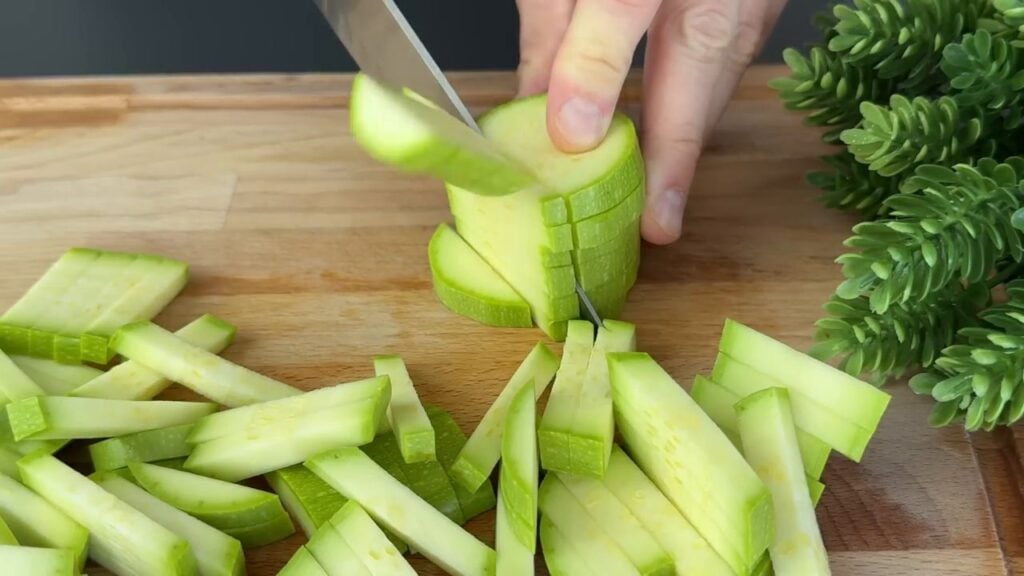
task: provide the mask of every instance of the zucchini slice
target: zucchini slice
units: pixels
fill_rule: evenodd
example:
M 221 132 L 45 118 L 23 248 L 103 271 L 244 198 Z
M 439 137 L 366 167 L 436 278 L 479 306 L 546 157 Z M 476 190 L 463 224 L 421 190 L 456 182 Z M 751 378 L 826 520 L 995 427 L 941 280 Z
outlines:
M 535 398 L 539 398 L 547 388 L 558 367 L 558 357 L 542 342 L 538 342 L 521 363 L 502 391 L 488 409 L 450 468 L 450 473 L 467 491 L 474 492 L 487 481 L 500 457 L 501 449 L 502 435 L 509 406 L 518 392 L 525 387 L 533 385 L 535 392 Z
M 204 402 L 164 401 L 133 401 L 64 397 L 41 396 L 24 399 L 7 405 L 6 410 L 14 440 L 50 440 L 106 438 L 160 428 L 193 423 L 218 409 L 215 404 Z
M 769 547 L 769 551 L 774 572 L 777 576 L 828 576 L 830 572 L 828 558 L 817 521 L 813 502 L 807 489 L 793 422 L 787 388 L 766 388 L 741 400 L 736 406 L 739 428 L 746 457 L 771 492 L 774 512 L 774 536 Z
M 236 364 L 190 343 L 152 322 L 144 321 L 123 326 L 111 339 L 110 347 L 119 354 L 159 373 L 169 380 L 182 384 L 199 394 L 225 406 L 234 407 L 296 395 L 302 391 Z
M 580 472 L 574 467 L 573 446 L 581 441 L 573 433 L 573 422 L 594 344 L 593 324 L 584 320 L 572 320 L 567 323 L 567 334 L 563 348 L 559 367 L 555 376 L 544 412 L 541 418 L 538 433 L 539 448 L 541 463 L 545 470 L 573 473 Z
M 0 543 L 0 564 L 6 574 L 18 575 L 61 576 L 78 576 L 74 555 L 70 550 L 34 547 L 27 547 Z
M 299 547 L 279 573 L 277 576 L 330 576 L 317 561 L 308 548 L 306 544 Z
M 416 573 L 384 532 L 364 509 L 355 502 L 350 501 L 331 519 L 330 525 L 352 549 L 357 557 L 373 576 L 416 576 Z
M 421 403 L 403 360 L 398 355 L 379 355 L 374 357 L 375 373 L 379 376 L 388 376 L 391 386 L 390 401 L 387 407 L 387 418 L 395 435 L 404 460 L 408 463 L 436 460 L 434 429 Z
M 210 478 L 171 468 L 144 463 L 131 463 L 128 467 L 137 483 L 156 497 L 214 527 L 224 531 L 262 525 L 288 516 L 277 495 L 263 490 Z
M 495 551 L 436 509 L 383 469 L 358 448 L 344 448 L 335 451 L 318 455 L 307 461 L 306 465 L 344 496 L 358 503 L 380 524 L 450 574 L 457 576 L 487 576 L 495 573 Z
M 19 461 L 20 474 L 25 484 L 87 530 L 89 535 L 89 556 L 103 566 L 118 574 L 144 574 L 156 576 L 193 576 L 196 572 L 196 562 L 188 542 L 49 454 L 38 453 L 27 456 Z
M 486 325 L 504 327 L 531 327 L 533 323 L 530 307 L 494 269 L 478 254 L 446 223 L 442 223 L 437 228 L 429 243 L 428 252 L 435 294 L 446 307 L 454 312 Z
M 467 440 L 466 436 L 450 414 L 439 407 L 429 405 L 425 407 L 436 433 L 437 451 L 438 462 L 448 475 L 458 500 L 464 521 L 468 521 L 479 515 L 496 507 L 496 495 L 493 485 L 486 481 L 474 492 L 468 491 L 461 483 L 456 481 L 449 471 Z
M 767 488 L 734 445 L 673 378 L 646 353 L 620 352 L 607 355 L 617 427 L 638 464 L 680 510 L 695 528 L 737 573 L 746 574 L 759 559 L 771 540 L 772 516 L 771 498 Z
M 105 372 L 73 389 L 69 396 L 130 400 L 148 400 L 154 398 L 168 387 L 172 382 L 160 373 L 130 359 L 117 365 Z M 214 354 L 219 354 L 233 342 L 236 332 L 236 327 L 222 319 L 210 314 L 205 314 L 174 333 L 184 341 Z
M 545 562 L 551 576 L 597 576 L 604 572 L 595 572 L 589 567 L 574 543 L 559 530 L 546 516 L 542 516 L 539 521 L 539 535 Z
M 195 557 L 199 576 L 245 576 L 245 560 L 241 543 L 237 540 L 164 502 L 133 483 L 112 472 L 106 472 L 92 476 L 92 479 L 104 489 L 187 541 Z
M 76 560 L 76 565 L 80 571 L 86 562 L 89 540 L 88 530 L 34 491 L 11 477 L 0 474 L 0 513 L 20 545 L 71 550 Z
M 533 576 L 535 567 L 534 550 L 527 546 L 520 537 L 517 529 L 513 527 L 512 512 L 505 503 L 499 490 L 497 497 L 497 505 L 495 533 L 496 563 L 496 576 Z
M 533 390 L 524 386 L 515 396 L 509 408 L 502 439 L 499 491 L 507 513 L 506 519 L 514 533 L 530 553 L 535 552 L 537 533 L 536 523 L 537 513 L 537 487 L 539 479 L 536 416 L 536 398 Z
M 47 395 L 63 396 L 68 394 L 73 390 L 105 373 L 103 371 L 88 365 L 68 364 L 62 364 L 49 359 L 20 355 L 11 355 L 11 359 L 26 375 L 43 389 Z
M 123 468 L 132 462 L 153 462 L 184 457 L 191 453 L 193 447 L 185 441 L 194 425 L 189 423 L 181 425 L 144 431 L 108 439 L 89 445 L 89 452 L 95 470 L 99 472 Z

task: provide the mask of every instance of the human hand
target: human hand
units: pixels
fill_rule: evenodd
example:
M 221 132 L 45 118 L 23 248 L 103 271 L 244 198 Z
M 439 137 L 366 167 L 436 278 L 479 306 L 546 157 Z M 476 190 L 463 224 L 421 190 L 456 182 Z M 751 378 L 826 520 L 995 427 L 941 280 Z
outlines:
M 703 142 L 722 114 L 742 74 L 760 50 L 787 0 L 516 0 L 521 19 L 520 43 L 519 96 L 548 91 L 548 130 L 555 145 L 567 152 L 581 152 L 597 146 L 604 138 L 639 41 L 648 32 L 643 83 L 642 146 L 647 167 L 647 201 L 641 224 L 642 236 L 651 243 L 668 244 L 680 238 L 685 205 Z

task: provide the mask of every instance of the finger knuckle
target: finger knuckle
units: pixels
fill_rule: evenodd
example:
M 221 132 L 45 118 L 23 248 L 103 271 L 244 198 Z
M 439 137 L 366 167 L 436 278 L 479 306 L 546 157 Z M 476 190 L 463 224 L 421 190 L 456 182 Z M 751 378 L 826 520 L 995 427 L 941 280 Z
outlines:
M 625 58 L 615 51 L 607 50 L 584 49 L 579 52 L 573 60 L 568 64 L 574 75 L 588 79 L 589 82 L 604 85 L 618 82 L 627 71 L 632 58 Z
M 759 50 L 762 37 L 762 30 L 760 26 L 748 21 L 740 22 L 740 23 L 735 35 L 735 39 L 733 47 L 729 52 L 730 59 L 738 66 L 745 67 L 751 63 L 757 56 Z
M 728 2 L 711 1 L 695 3 L 681 8 L 669 18 L 669 32 L 672 39 L 679 44 L 696 60 L 703 62 L 718 62 L 722 61 L 733 42 L 739 26 L 727 7 Z

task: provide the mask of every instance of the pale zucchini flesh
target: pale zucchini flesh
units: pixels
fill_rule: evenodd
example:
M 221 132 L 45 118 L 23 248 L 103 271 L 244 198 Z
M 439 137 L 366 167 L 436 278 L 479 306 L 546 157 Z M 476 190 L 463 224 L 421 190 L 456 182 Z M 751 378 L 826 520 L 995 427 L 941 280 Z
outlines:
M 26 485 L 87 530 L 89 534 L 89 556 L 115 573 L 144 574 L 155 576 L 192 576 L 196 571 L 196 562 L 189 543 L 52 456 L 44 454 L 32 454 L 19 461 L 20 474 Z
M 346 448 L 318 455 L 305 464 L 344 496 L 359 503 L 377 522 L 450 574 L 457 576 L 489 576 L 495 573 L 495 551 L 437 510 L 392 476 L 357 448 Z
M 139 485 L 158 498 L 212 526 L 224 531 L 261 525 L 288 516 L 276 494 L 243 485 L 223 481 L 167 467 L 144 463 L 130 463 L 129 469 Z
M 428 245 L 428 253 L 434 290 L 440 301 L 450 310 L 486 325 L 504 327 L 529 327 L 533 325 L 530 307 L 494 269 L 478 254 L 446 223 L 442 223 L 437 228 Z
M 32 397 L 45 395 L 45 391 L 23 371 L 10 357 L 0 350 L 0 392 L 6 400 L 12 402 Z
M 594 339 L 593 324 L 584 320 L 573 320 L 568 322 L 567 333 L 558 369 L 555 376 L 544 412 L 540 420 L 538 436 L 541 465 L 547 470 L 574 473 L 580 472 L 573 458 L 572 448 L 575 443 L 573 425 L 576 411 L 593 349 Z
M 89 538 L 88 530 L 34 491 L 13 478 L 5 475 L 0 475 L 0 513 L 21 545 L 72 550 L 76 559 L 76 564 L 80 570 L 84 566 L 87 555 Z
M 5 445 L 0 445 L 0 474 L 8 476 L 12 478 L 17 478 L 18 473 L 17 468 L 17 461 L 24 455 L 19 452 Z
M 390 402 L 387 407 L 387 415 L 404 459 L 408 463 L 436 460 L 434 428 L 422 405 L 404 361 L 398 355 L 379 355 L 374 358 L 375 373 L 379 376 L 388 376 L 391 386 Z
M 259 548 L 288 538 L 296 531 L 290 516 L 285 513 L 277 516 L 263 523 L 249 526 L 224 528 L 225 533 L 238 540 L 245 549 Z
M 299 463 L 316 454 L 345 446 L 362 446 L 372 441 L 387 404 L 390 387 L 384 384 L 379 397 L 327 407 L 309 415 L 264 423 L 263 425 L 195 445 L 184 465 L 185 470 L 231 482 L 236 482 Z
M 114 351 L 128 359 L 136 361 L 163 375 L 167 379 L 181 384 L 219 404 L 230 407 L 234 407 L 301 394 L 300 390 L 251 370 L 187 342 L 156 324 L 144 321 L 125 326 L 118 330 L 111 339 L 110 346 Z
M 872 433 L 847 419 L 833 409 L 825 407 L 812 400 L 796 389 L 792 389 L 790 397 L 797 428 L 820 439 L 837 452 L 856 462 L 860 460 L 871 440 Z M 720 352 L 717 357 L 710 378 L 743 398 L 767 387 L 787 387 L 792 380 L 787 377 L 781 380 L 772 377 L 751 366 Z
M 731 576 L 735 574 L 729 564 L 724 561 L 673 504 L 620 447 L 614 446 L 606 473 L 601 482 L 650 532 L 672 557 L 678 574 L 700 574 L 704 576 Z
M 497 497 L 497 507 L 495 525 L 496 576 L 534 576 L 534 559 L 535 545 L 533 550 L 524 543 L 513 526 L 511 518 L 512 513 L 505 504 L 500 491 Z
M 31 379 L 49 395 L 67 395 L 73 390 L 105 373 L 101 370 L 88 365 L 64 364 L 48 359 L 22 355 L 11 355 L 11 360 Z
M 776 576 L 827 576 L 831 573 L 827 555 L 815 514 L 814 505 L 806 487 L 789 400 L 789 394 L 786 388 L 766 388 L 741 400 L 736 406 L 739 428 L 746 457 L 771 492 L 774 512 L 774 536 L 768 550 Z
M 330 576 L 320 565 L 315 558 L 309 551 L 306 545 L 299 547 L 279 573 L 277 576 Z
M 691 390 L 691 395 L 695 401 L 730 438 L 737 447 L 741 447 L 735 405 L 743 398 L 729 389 L 701 375 L 697 375 Z M 797 438 L 801 453 L 801 459 L 807 476 L 814 479 L 820 478 L 831 452 L 830 446 L 817 438 L 797 428 Z
M 509 408 L 502 439 L 499 491 L 507 512 L 506 519 L 521 542 L 532 553 L 536 548 L 537 488 L 539 480 L 536 416 L 536 395 L 529 387 L 523 387 L 515 396 Z
M 6 545 L 17 546 L 19 543 L 16 537 L 1 515 L 0 518 L 0 545 Z
M 450 468 L 450 473 L 466 490 L 473 492 L 479 489 L 488 479 L 500 457 L 501 447 L 501 439 L 509 406 L 517 393 L 525 386 L 533 386 L 535 390 L 535 397 L 539 398 L 547 388 L 558 367 L 558 358 L 545 344 L 538 342 L 518 367 L 502 391 L 488 409 L 469 438 Z
M 70 550 L 48 548 L 28 547 L 0 543 L 0 565 L 6 574 L 26 576 L 79 576 L 76 568 L 74 555 Z
M 770 495 L 764 484 L 729 439 L 667 372 L 645 352 L 621 352 L 607 355 L 617 427 L 638 464 L 721 556 L 740 574 L 749 571 L 766 549 L 771 538 L 772 514 Z
M 634 229 L 636 223 L 643 212 L 646 196 L 646 190 L 643 183 L 629 192 L 625 199 L 610 210 L 573 223 L 574 249 L 578 250 L 598 247 L 607 242 L 609 238 L 617 238 L 624 243 L 624 231 Z
M 304 465 L 295 465 L 266 474 L 266 478 L 272 489 L 280 498 L 284 507 L 293 517 L 310 539 L 320 526 L 327 522 L 348 501 Z
M 416 576 L 416 572 L 367 512 L 355 502 L 350 501 L 331 519 L 330 524 L 353 550 L 357 557 L 373 576 Z
M 133 483 L 111 472 L 105 472 L 91 478 L 104 489 L 187 541 L 196 560 L 199 576 L 243 576 L 245 572 L 245 560 L 241 542 L 164 502 Z
M 545 475 L 539 489 L 539 507 L 541 515 L 552 523 L 557 529 L 572 545 L 595 574 L 612 574 L 624 576 L 640 576 L 639 572 L 619 546 L 608 537 L 604 529 L 592 519 L 559 479 L 557 473 Z
M 217 412 L 206 417 L 197 423 L 188 439 L 190 443 L 196 444 L 243 432 L 257 430 L 272 423 L 304 418 L 324 409 L 356 402 L 386 398 L 390 388 L 389 378 L 382 376 L 368 378 L 321 388 L 273 400 L 264 401 Z
M 642 521 L 607 488 L 597 479 L 581 476 L 556 473 L 557 477 L 585 511 L 593 523 L 603 528 L 608 538 L 616 543 L 640 574 L 655 576 L 673 576 L 676 572 L 674 560 L 644 525 Z
M 193 447 L 185 441 L 194 424 L 181 425 L 144 431 L 112 438 L 98 442 L 89 445 L 89 452 L 95 471 L 113 470 L 125 467 L 131 462 L 150 462 L 185 457 L 191 453 Z
M 539 523 L 539 536 L 545 562 L 551 576 L 597 576 L 604 572 L 594 572 L 588 565 L 570 539 L 560 532 L 558 528 L 545 516 L 541 516 Z
M 334 528 L 331 524 L 327 523 L 312 536 L 306 545 L 306 547 L 316 561 L 323 569 L 327 576 L 374 576 L 358 557 L 355 551 Z
M 218 409 L 216 404 L 205 402 L 161 401 L 131 401 L 85 398 L 44 396 L 28 398 L 6 405 L 6 411 L 13 436 L 16 441 L 28 439 L 47 440 L 106 438 L 160 428 L 193 423 Z
M 68 394 L 72 396 L 129 400 L 148 400 L 154 398 L 168 387 L 172 382 L 160 373 L 129 359 L 75 388 Z M 211 314 L 205 314 L 174 333 L 185 342 L 218 355 L 233 342 L 237 330 L 235 326 Z
M 719 350 L 740 362 L 746 364 L 771 377 L 785 382 L 788 389 L 832 411 L 867 431 L 869 436 L 873 435 L 891 399 L 890 395 L 877 387 L 856 378 L 807 354 L 798 351 L 762 333 L 731 319 L 727 319 L 723 328 Z
M 502 195 L 511 193 L 530 185 L 534 180 L 529 172 L 501 153 L 493 144 L 462 122 L 444 111 L 402 91 L 385 85 L 360 72 L 353 82 L 350 101 L 350 125 L 354 137 L 368 154 L 377 160 L 406 170 L 430 174 L 443 180 L 475 189 L 479 194 Z
M 605 318 L 596 337 L 571 425 L 575 441 L 572 452 L 573 458 L 573 469 L 568 472 L 599 478 L 603 476 L 607 467 L 614 440 L 614 418 L 611 388 L 607 357 L 609 353 L 634 351 L 636 347 L 635 324 Z

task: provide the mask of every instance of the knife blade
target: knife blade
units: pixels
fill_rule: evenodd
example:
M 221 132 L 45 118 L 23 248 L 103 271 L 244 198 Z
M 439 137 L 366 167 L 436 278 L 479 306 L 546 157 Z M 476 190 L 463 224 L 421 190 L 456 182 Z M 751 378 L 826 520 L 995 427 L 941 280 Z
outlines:
M 407 87 L 437 105 L 480 133 L 480 129 L 470 112 L 393 0 L 314 0 L 321 13 L 361 70 L 378 81 L 398 89 Z M 584 312 L 597 330 L 602 324 L 600 316 L 578 280 L 574 286 Z

